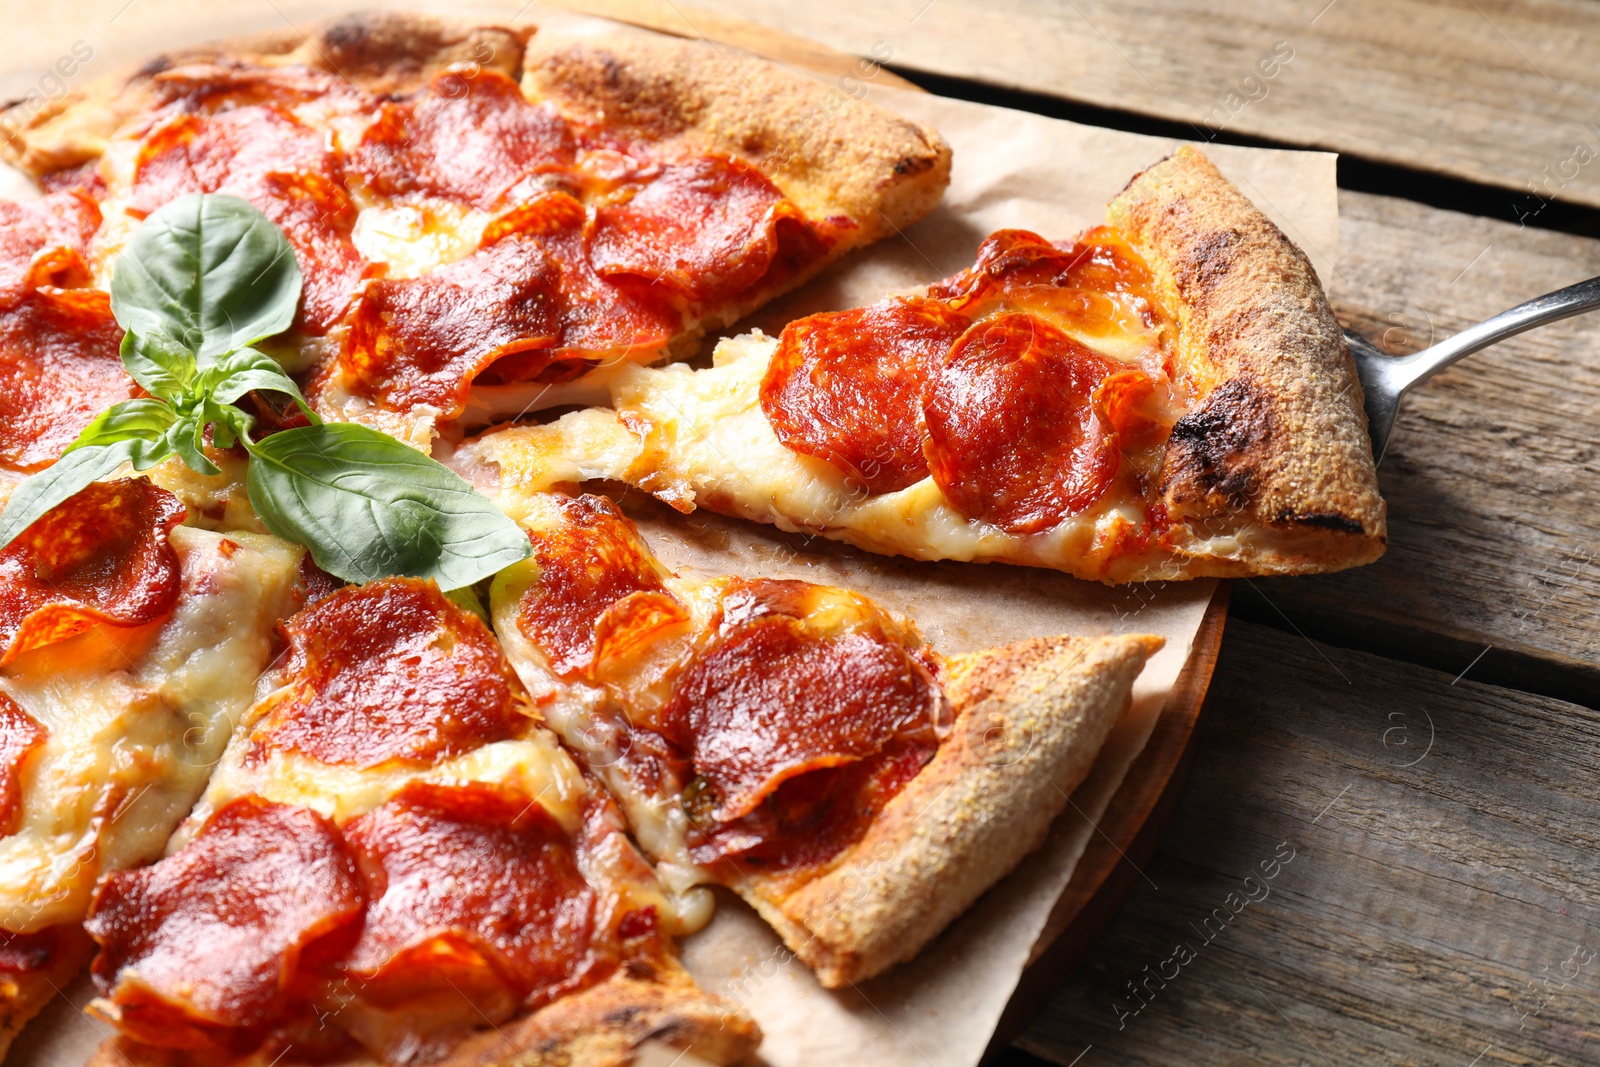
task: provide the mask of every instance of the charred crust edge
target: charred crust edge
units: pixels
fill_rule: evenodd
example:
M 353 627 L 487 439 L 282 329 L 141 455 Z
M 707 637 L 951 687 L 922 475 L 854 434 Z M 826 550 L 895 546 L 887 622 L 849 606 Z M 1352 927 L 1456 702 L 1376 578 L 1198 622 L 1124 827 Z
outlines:
M 1167 480 L 1180 499 L 1186 497 L 1185 482 L 1204 495 L 1219 494 L 1234 508 L 1247 508 L 1256 494 L 1259 480 L 1254 457 L 1271 441 L 1274 431 L 1273 406 L 1244 380 L 1238 378 L 1218 386 L 1199 407 L 1180 418 L 1171 431 L 1166 462 Z

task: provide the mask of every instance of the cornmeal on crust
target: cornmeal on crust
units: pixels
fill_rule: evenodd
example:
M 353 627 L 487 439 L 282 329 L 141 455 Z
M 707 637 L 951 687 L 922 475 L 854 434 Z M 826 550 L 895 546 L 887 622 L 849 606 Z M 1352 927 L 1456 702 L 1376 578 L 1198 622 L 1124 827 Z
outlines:
M 1087 775 L 1113 725 L 1128 704 L 1132 682 L 1163 641 L 1149 634 L 1094 638 L 1037 638 L 950 659 L 944 687 L 956 714 L 954 730 L 927 767 L 889 803 L 867 833 L 829 872 L 786 895 L 755 872 L 734 885 L 828 988 L 837 988 L 870 978 L 910 958 L 1043 843 L 1052 822 Z
M 1186 147 L 1135 177 L 1109 207 L 1109 219 L 1148 260 L 1179 319 L 1179 366 L 1212 379 L 1208 396 L 1172 428 L 1160 489 L 1170 515 L 1204 526 L 1214 516 L 1229 516 L 1218 527 L 1237 524 L 1236 515 L 1291 540 L 1296 570 L 1367 563 L 1381 555 L 1386 545 L 1385 506 L 1379 495 L 1360 387 L 1354 364 L 1315 271 L 1303 253 L 1198 151 Z M 1269 573 L 1285 569 L 1276 556 L 1282 547 L 1267 538 L 1240 561 Z

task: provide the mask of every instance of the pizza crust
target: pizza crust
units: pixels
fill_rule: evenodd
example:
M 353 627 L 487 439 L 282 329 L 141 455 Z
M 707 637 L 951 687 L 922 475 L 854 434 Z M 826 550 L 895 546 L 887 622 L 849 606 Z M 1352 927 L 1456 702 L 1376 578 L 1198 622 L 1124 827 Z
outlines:
M 486 1030 L 475 1031 L 444 1058 L 431 1062 L 436 1067 L 612 1067 L 633 1063 L 640 1044 L 652 1039 L 684 1050 L 715 1064 L 733 1064 L 754 1053 L 762 1038 L 758 1027 L 731 1002 L 699 990 L 681 966 L 667 961 L 654 974 L 632 975 L 623 970 L 599 984 L 560 999 L 532 1013 Z M 240 1059 L 208 1059 L 189 1050 L 159 1050 L 121 1037 L 103 1043 L 85 1067 L 284 1067 L 306 1063 L 287 1055 L 259 1052 Z M 382 1067 L 382 1061 L 365 1055 L 331 1062 L 318 1061 L 321 1067 Z
M 1373 561 L 1386 547 L 1386 508 L 1379 494 L 1359 379 L 1320 282 L 1306 256 L 1199 151 L 1185 147 L 1134 178 L 1108 208 L 1109 219 L 1147 260 L 1178 319 L 1178 366 L 1201 384 L 1203 400 L 1173 427 L 1159 489 L 1172 519 L 1185 520 L 1196 538 L 1187 550 L 1194 559 L 1205 555 L 1208 536 L 1229 536 L 1244 528 L 1259 536 L 1240 539 L 1233 572 L 1271 574 L 1346 567 Z
M 777 877 L 744 871 L 726 883 L 756 908 L 827 987 L 837 988 L 867 979 L 913 957 L 989 888 L 1043 843 L 1051 824 L 1088 773 L 1111 728 L 1128 704 L 1133 679 L 1164 641 L 1150 634 L 1093 638 L 1036 638 L 952 659 L 943 684 L 956 714 L 953 731 L 924 770 L 887 805 L 863 838 L 832 869 L 797 889 L 785 891 Z

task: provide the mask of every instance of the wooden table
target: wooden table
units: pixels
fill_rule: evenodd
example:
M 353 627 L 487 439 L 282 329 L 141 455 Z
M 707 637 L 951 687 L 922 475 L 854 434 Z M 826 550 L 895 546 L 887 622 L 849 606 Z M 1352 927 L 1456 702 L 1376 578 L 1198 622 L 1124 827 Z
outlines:
M 1378 565 L 1332 577 L 1237 583 L 1199 748 L 1173 823 L 1118 919 L 1000 1061 L 1072 1064 L 1600 1064 L 1600 446 L 1600 318 L 1553 325 L 1471 358 L 1407 401 L 1380 477 L 1390 508 L 1390 552 Z M 1341 320 L 1394 352 L 1413 350 L 1530 296 L 1600 273 L 1600 39 L 1600 11 L 1579 2 L 1368 0 L 1152 0 L 1118 8 L 1095 0 L 699 0 L 700 7 L 672 4 L 679 32 L 726 33 L 719 19 L 738 15 L 860 55 L 889 56 L 893 69 L 932 90 L 1101 124 L 1194 138 L 1336 149 L 1342 153 L 1340 268 L 1326 281 Z

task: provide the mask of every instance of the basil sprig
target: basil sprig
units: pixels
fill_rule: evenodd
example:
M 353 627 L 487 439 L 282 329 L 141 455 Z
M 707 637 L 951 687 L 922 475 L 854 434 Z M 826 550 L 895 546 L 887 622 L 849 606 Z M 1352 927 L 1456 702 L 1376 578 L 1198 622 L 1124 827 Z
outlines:
M 207 428 L 217 448 L 242 443 L 251 457 L 246 483 L 251 503 L 272 533 L 306 546 L 319 567 L 346 581 L 361 582 L 395 574 L 434 578 L 446 591 L 470 585 L 529 555 L 529 540 L 496 505 L 443 465 L 378 430 L 352 423 L 323 423 L 278 362 L 252 346 L 291 325 L 303 282 L 293 249 L 277 225 L 244 200 L 222 195 L 189 195 L 149 215 L 116 262 L 111 285 L 112 313 L 125 332 L 120 356 L 131 377 L 151 395 L 113 405 L 93 420 L 55 464 L 18 485 L 0 518 L 0 549 L 53 507 L 126 464 L 141 472 L 174 455 L 200 474 L 220 473 L 203 449 Z M 311 423 L 254 440 L 254 416 L 236 405 L 249 392 L 280 393 L 297 405 Z

